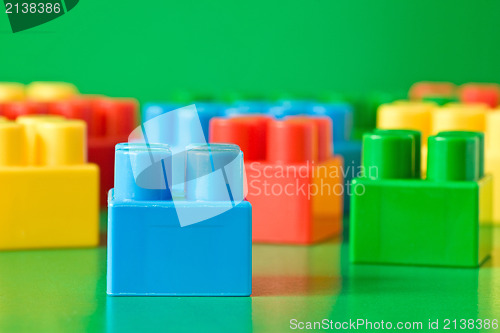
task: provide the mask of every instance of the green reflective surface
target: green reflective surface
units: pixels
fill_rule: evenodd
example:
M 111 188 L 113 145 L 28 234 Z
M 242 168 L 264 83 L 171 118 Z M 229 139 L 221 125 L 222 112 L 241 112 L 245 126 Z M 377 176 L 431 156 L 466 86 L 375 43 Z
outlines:
M 105 248 L 89 249 L 0 252 L 0 332 L 208 332 L 276 332 L 299 331 L 290 329 L 290 320 L 294 318 L 300 321 L 320 321 L 325 318 L 337 321 L 347 321 L 360 318 L 372 321 L 421 321 L 426 332 L 429 320 L 440 320 L 441 330 L 444 318 L 491 319 L 500 317 L 500 228 L 494 228 L 495 243 L 493 257 L 480 269 L 459 269 L 389 266 L 351 265 L 348 261 L 348 246 L 337 239 L 314 246 L 286 246 L 254 245 L 253 297 L 247 298 L 106 297 L 105 292 L 106 262 Z M 369 331 L 361 328 L 357 331 Z

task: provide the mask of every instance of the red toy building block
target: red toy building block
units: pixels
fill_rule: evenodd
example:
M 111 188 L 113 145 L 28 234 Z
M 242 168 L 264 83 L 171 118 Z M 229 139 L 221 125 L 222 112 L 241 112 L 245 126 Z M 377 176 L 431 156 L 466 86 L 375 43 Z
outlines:
M 214 118 L 210 121 L 209 142 L 232 143 L 238 144 L 244 153 L 246 176 L 248 182 L 246 199 L 253 205 L 253 241 L 271 243 L 310 244 L 320 241 L 340 233 L 342 224 L 343 190 L 342 157 L 332 155 L 332 123 L 328 117 L 288 117 L 283 120 L 277 120 L 264 116 L 245 116 L 229 118 Z
M 451 97 L 455 96 L 456 92 L 456 87 L 453 83 L 447 82 L 431 82 L 424 81 L 420 82 L 417 82 L 410 87 L 409 94 L 409 98 L 413 100 L 421 100 L 427 97 L 435 97 L 439 96 L 444 97 Z
M 464 103 L 482 103 L 487 105 L 492 108 L 494 108 L 498 106 L 500 98 L 500 86 L 496 84 L 487 84 L 469 83 L 461 86 L 460 89 L 460 100 Z
M 88 156 L 89 162 L 98 164 L 100 169 L 100 200 L 101 206 L 107 206 L 107 192 L 113 187 L 114 175 L 114 158 L 115 144 L 128 141 L 128 136 L 137 125 L 138 119 L 138 104 L 136 100 L 131 98 L 110 98 L 95 96 L 86 96 L 84 95 L 70 100 L 54 103 L 50 106 L 49 113 L 61 115 L 71 119 L 80 119 L 86 121 L 88 125 Z
M 83 120 L 87 123 L 88 133 L 88 161 L 99 165 L 100 171 L 100 200 L 101 206 L 107 206 L 107 191 L 113 187 L 114 169 L 114 146 L 118 143 L 128 141 L 128 136 L 138 124 L 138 102 L 131 98 L 109 98 L 101 96 L 85 95 L 79 95 L 75 97 L 61 101 L 43 102 L 29 100 L 0 103 L 0 115 L 9 119 L 14 120 L 19 116 L 37 114 L 44 114 L 61 115 L 69 119 L 78 119 Z

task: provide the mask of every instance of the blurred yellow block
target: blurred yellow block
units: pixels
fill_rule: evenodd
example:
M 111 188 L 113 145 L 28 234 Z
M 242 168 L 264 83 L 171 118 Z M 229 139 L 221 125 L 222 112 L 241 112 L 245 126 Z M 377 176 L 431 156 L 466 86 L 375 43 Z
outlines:
M 19 118 L 17 122 L 0 121 L 0 250 L 43 248 L 78 247 L 94 246 L 98 245 L 99 225 L 98 198 L 99 188 L 99 171 L 97 165 L 86 163 L 86 126 L 84 122 L 59 118 L 30 116 Z
M 27 99 L 38 102 L 53 102 L 65 100 L 69 99 L 78 95 L 78 91 L 76 87 L 72 84 L 64 82 L 31 82 L 26 89 Z
M 18 83 L 4 82 L 0 82 L 0 103 L 11 102 L 15 102 L 24 100 L 25 96 L 25 86 L 22 84 Z

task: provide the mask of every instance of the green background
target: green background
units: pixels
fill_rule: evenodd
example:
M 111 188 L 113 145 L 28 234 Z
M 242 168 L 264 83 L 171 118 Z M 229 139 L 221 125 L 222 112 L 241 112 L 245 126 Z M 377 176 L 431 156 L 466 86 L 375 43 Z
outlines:
M 414 82 L 420 80 L 448 80 L 458 83 L 473 81 L 500 81 L 500 68 L 497 64 L 500 57 L 500 2 L 496 0 L 454 1 L 421 0 L 417 1 L 387 0 L 376 1 L 294 0 L 215 1 L 203 0 L 169 1 L 83 0 L 70 12 L 41 26 L 15 34 L 11 32 L 6 14 L 0 13 L 0 80 L 28 82 L 35 80 L 57 80 L 73 82 L 85 93 L 101 93 L 113 96 L 137 96 L 141 101 L 166 99 L 174 90 L 187 90 L 205 94 L 219 94 L 230 91 L 265 95 L 284 91 L 301 94 L 330 90 L 344 92 L 365 92 L 375 90 L 405 90 Z

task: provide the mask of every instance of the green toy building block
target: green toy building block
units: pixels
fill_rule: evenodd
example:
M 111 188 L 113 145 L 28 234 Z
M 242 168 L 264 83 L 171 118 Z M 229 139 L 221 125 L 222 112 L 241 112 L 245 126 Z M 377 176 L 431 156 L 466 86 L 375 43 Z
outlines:
M 440 266 L 478 267 L 488 258 L 491 250 L 491 229 L 481 224 L 491 219 L 492 178 L 488 175 L 483 175 L 482 152 L 483 134 L 471 132 L 444 132 L 429 138 L 429 150 L 427 179 L 420 179 L 419 154 L 420 156 L 419 132 L 406 130 L 387 130 L 363 135 L 363 177 L 354 179 L 351 200 L 350 258 L 352 263 L 398 264 Z

